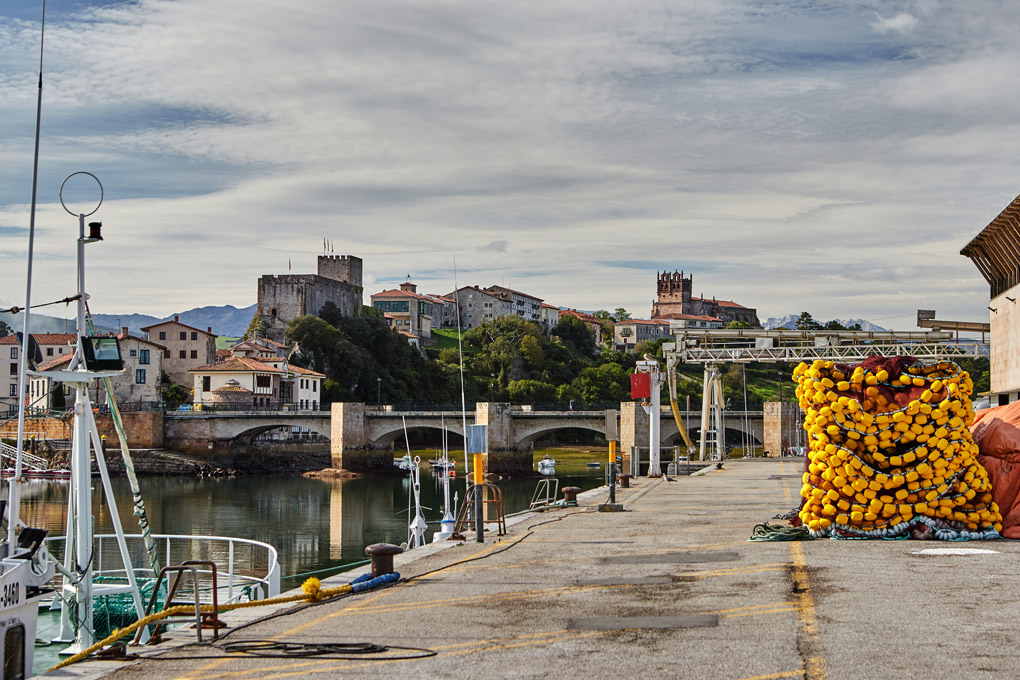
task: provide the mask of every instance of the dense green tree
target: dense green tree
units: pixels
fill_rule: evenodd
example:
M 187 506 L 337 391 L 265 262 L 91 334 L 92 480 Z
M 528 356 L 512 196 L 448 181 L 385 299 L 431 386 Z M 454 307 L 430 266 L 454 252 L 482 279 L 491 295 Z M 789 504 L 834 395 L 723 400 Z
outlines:
M 739 321 L 736 320 L 729 322 L 726 326 L 727 329 L 747 329 L 751 327 L 750 323 L 745 321 Z
M 630 380 L 628 371 L 622 365 L 610 363 L 583 369 L 573 381 L 572 385 L 584 403 L 591 404 L 619 401 L 630 398 Z
M 4 321 L 0 319 L 0 337 L 6 337 L 14 333 L 8 324 Z
M 514 403 L 532 403 L 551 402 L 556 400 L 556 387 L 548 383 L 536 380 L 519 380 L 510 382 L 508 389 L 509 400 Z
M 797 330 L 818 330 L 822 328 L 822 325 L 815 321 L 811 314 L 805 311 L 801 313 L 800 318 L 796 321 L 795 326 Z
M 554 337 L 559 338 L 566 347 L 573 352 L 585 358 L 593 358 L 595 353 L 595 345 L 593 333 L 583 321 L 573 315 L 561 316 L 558 323 L 551 333 Z
M 616 308 L 613 313 L 611 317 L 613 321 L 618 322 L 629 320 L 632 318 L 630 313 L 626 309 L 622 308 Z

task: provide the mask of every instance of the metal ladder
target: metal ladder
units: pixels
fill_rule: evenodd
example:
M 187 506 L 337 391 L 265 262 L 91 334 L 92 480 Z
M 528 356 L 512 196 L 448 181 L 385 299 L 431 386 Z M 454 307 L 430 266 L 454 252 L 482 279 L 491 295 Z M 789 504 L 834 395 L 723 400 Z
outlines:
M 484 524 L 497 524 L 498 536 L 506 536 L 506 521 L 503 506 L 502 493 L 497 485 L 491 483 L 473 484 L 468 490 L 465 499 L 461 504 L 454 529 L 454 534 L 462 534 L 462 530 L 470 526 L 472 531 L 476 530 L 477 526 L 476 522 L 480 521 Z M 480 488 L 483 493 L 483 506 L 494 506 L 496 513 L 496 518 L 487 520 L 468 516 L 468 511 L 474 509 L 475 503 L 475 494 L 479 493 Z M 483 516 L 486 514 L 483 508 Z

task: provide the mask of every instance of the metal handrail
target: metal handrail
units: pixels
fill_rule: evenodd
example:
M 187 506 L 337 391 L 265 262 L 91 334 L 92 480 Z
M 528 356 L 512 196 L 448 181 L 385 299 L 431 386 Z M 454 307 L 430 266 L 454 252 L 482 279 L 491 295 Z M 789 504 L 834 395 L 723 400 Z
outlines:
M 217 590 L 227 589 L 226 603 L 240 598 L 247 586 L 256 586 L 248 590 L 253 599 L 261 599 L 260 594 L 266 597 L 274 597 L 280 593 L 281 570 L 277 551 L 272 545 L 256 540 L 232 537 L 196 535 L 152 534 L 152 538 L 158 543 L 163 542 L 165 564 L 174 564 L 171 547 L 185 541 L 226 543 L 227 561 L 226 569 L 219 572 L 220 580 L 226 578 L 226 585 L 216 584 Z M 265 551 L 267 570 L 264 576 L 236 573 L 235 566 L 236 545 L 247 545 Z M 115 569 L 103 569 L 103 545 L 105 541 L 116 540 L 116 534 L 98 534 L 93 537 L 96 541 L 95 576 L 126 576 L 127 570 L 124 565 Z M 58 555 L 64 554 L 54 550 L 57 544 L 64 544 L 65 536 L 48 537 L 46 541 L 51 553 Z M 154 576 L 149 569 L 131 567 L 138 576 L 150 577 Z M 130 541 L 143 542 L 142 534 L 128 534 L 123 537 Z M 119 553 L 116 549 L 106 551 L 119 557 Z M 254 559 L 250 565 L 254 568 Z

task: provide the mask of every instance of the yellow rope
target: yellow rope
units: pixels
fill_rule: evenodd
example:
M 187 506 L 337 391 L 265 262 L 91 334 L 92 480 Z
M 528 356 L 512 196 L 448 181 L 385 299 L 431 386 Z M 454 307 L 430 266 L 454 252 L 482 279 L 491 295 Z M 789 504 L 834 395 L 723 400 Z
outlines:
M 230 611 L 236 609 L 303 601 L 315 602 L 352 592 L 352 585 L 346 584 L 332 588 L 322 589 L 320 580 L 313 577 L 306 580 L 302 585 L 303 594 L 297 595 L 221 605 L 217 611 Z M 148 624 L 161 619 L 194 611 L 194 605 L 178 605 L 147 616 L 122 629 L 114 630 L 107 638 L 72 656 L 45 672 L 48 673 L 85 659 L 93 653 Z M 213 606 L 208 604 L 199 606 L 200 612 L 207 613 L 213 612 Z

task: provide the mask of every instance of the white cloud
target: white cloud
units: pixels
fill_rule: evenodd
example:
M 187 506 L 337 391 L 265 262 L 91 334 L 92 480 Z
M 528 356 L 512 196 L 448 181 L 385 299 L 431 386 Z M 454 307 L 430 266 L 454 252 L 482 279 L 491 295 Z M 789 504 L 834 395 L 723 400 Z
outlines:
M 909 33 L 913 31 L 918 23 L 917 18 L 907 13 L 902 12 L 887 18 L 876 13 L 876 20 L 872 23 L 872 27 L 877 31 L 881 33 Z
M 366 294 L 409 274 L 431 293 L 453 290 L 453 253 L 465 283 L 489 285 L 505 279 L 556 304 L 586 309 L 625 307 L 638 316 L 648 315 L 657 267 L 694 269 L 699 291 L 757 307 L 762 318 L 808 309 L 819 318 L 910 316 L 938 293 L 940 316 L 982 318 L 988 287 L 958 250 L 1017 193 L 1020 163 L 1012 153 L 1020 95 L 1009 85 L 1020 54 L 1008 29 L 1020 11 L 982 1 L 958 7 L 915 2 L 811 4 L 696 0 L 538 3 L 311 0 L 296 4 L 213 0 L 142 0 L 48 16 L 36 296 L 63 297 L 70 284 L 74 220 L 54 206 L 59 179 L 75 169 L 93 170 L 107 186 L 106 243 L 89 247 L 90 287 L 100 311 L 168 313 L 203 304 L 251 304 L 260 274 L 312 270 L 323 239 L 365 259 Z M 22 288 L 38 43 L 37 25 L 0 19 L 0 298 Z

